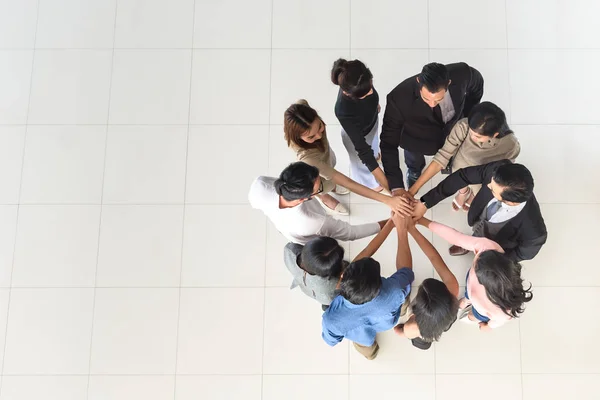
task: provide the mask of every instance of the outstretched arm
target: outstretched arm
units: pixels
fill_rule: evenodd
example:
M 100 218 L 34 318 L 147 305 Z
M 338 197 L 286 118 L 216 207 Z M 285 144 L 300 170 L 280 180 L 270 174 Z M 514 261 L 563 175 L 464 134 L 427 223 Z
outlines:
M 396 260 L 396 269 L 398 270 L 402 268 L 409 268 L 412 270 L 413 265 L 411 251 L 408 242 L 408 224 L 413 222 L 410 218 L 404 218 L 398 214 L 394 214 L 392 218 L 397 229 L 398 240 L 398 244 Z
M 495 242 L 489 239 L 482 237 L 475 237 L 461 233 L 454 229 L 443 224 L 438 223 L 423 217 L 418 222 L 419 224 L 428 228 L 433 232 L 447 241 L 452 244 L 477 253 L 487 250 L 494 250 L 504 253 L 503 249 Z
M 454 274 L 450 270 L 443 260 L 439 253 L 427 238 L 425 238 L 417 228 L 413 225 L 409 231 L 409 232 L 430 261 L 443 282 L 451 293 L 458 297 L 459 293 L 459 284 Z
M 380 247 L 387 238 L 392 230 L 394 226 L 392 220 L 388 220 L 385 224 L 381 230 L 371 241 L 353 260 L 353 262 L 364 258 L 372 257 L 374 254 Z

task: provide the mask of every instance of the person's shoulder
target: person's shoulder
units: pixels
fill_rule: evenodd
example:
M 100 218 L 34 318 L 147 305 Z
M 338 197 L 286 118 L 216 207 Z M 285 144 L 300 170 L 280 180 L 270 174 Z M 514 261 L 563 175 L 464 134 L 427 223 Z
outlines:
M 303 248 L 303 246 L 299 244 L 291 242 L 290 242 L 286 244 L 284 248 L 284 252 L 287 253 L 292 254 L 297 256 L 298 255 L 302 252 Z
M 382 278 L 385 280 L 390 280 L 403 287 L 413 282 L 415 277 L 414 273 L 412 269 L 407 267 L 404 267 L 399 269 L 393 274 L 388 278 Z
M 401 82 L 388 94 L 388 98 L 393 97 L 391 98 L 400 99 L 405 97 L 407 93 L 411 93 L 414 90 L 417 83 L 416 79 L 418 75 L 415 75 L 405 79 Z
M 269 177 L 265 176 L 259 176 L 252 182 L 248 196 L 249 200 L 252 205 L 256 205 L 256 202 L 269 197 L 276 193 L 274 184 L 276 180 L 276 178 Z

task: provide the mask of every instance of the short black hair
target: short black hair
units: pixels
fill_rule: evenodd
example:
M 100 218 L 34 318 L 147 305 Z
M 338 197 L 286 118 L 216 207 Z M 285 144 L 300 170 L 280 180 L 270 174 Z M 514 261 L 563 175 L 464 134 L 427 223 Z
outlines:
M 468 116 L 468 122 L 469 128 L 478 134 L 489 137 L 493 137 L 497 132 L 499 138 L 503 137 L 513 132 L 509 127 L 506 120 L 506 116 L 503 110 L 493 103 L 485 101 L 474 106 Z
M 524 288 L 521 276 L 521 265 L 517 262 L 510 259 L 503 253 L 493 250 L 489 250 L 480 253 L 477 258 L 475 268 L 477 278 L 484 287 L 486 291 L 487 296 L 491 302 L 500 308 L 509 316 L 516 318 L 524 312 L 524 303 L 532 300 L 531 284 L 528 289 Z
M 341 280 L 340 293 L 344 298 L 353 304 L 358 305 L 366 303 L 374 299 L 379 294 L 382 284 L 380 273 L 380 263 L 370 257 L 358 260 L 351 263 L 346 267 Z
M 445 65 L 438 63 L 429 63 L 423 67 L 422 72 L 418 75 L 421 88 L 424 86 L 428 91 L 432 93 L 436 93 L 442 90 L 446 90 L 450 82 L 450 79 L 448 71 Z
M 366 96 L 373 87 L 372 82 L 373 76 L 371 72 L 361 60 L 353 60 L 349 61 L 340 58 L 334 62 L 331 73 L 331 79 L 334 84 L 337 85 L 352 98 L 360 98 Z
M 446 331 L 456 318 L 459 304 L 456 296 L 452 294 L 444 283 L 436 279 L 428 278 L 423 281 L 418 290 L 415 298 L 411 303 L 412 311 L 415 316 L 415 321 L 419 329 L 420 335 L 423 339 L 430 342 L 438 340 L 444 331 Z
M 498 167 L 494 172 L 493 179 L 497 184 L 504 187 L 504 189 L 500 195 L 501 195 L 502 200 L 511 202 L 522 203 L 527 201 L 533 196 L 534 181 L 530 172 L 525 166 L 518 164 L 507 163 Z
M 274 182 L 276 192 L 286 200 L 289 201 L 307 198 L 310 198 L 313 193 L 315 181 L 319 175 L 319 170 L 315 167 L 302 162 L 296 162 L 291 164 L 282 171 L 278 179 Z
M 344 266 L 344 248 L 338 244 L 336 240 L 330 237 L 318 237 L 309 241 L 302 250 L 300 257 L 300 261 L 303 269 L 312 274 L 322 277 L 332 277 L 337 278 L 340 276 Z

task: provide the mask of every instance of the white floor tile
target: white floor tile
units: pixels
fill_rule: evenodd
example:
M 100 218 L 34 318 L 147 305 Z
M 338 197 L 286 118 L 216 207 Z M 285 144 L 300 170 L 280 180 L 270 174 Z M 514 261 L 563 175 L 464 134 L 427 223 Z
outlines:
M 301 99 L 306 99 L 310 105 L 317 111 L 326 124 L 338 124 L 334 111 L 334 107 L 339 88 L 331 82 L 330 75 L 333 63 L 339 58 L 349 58 L 349 52 L 346 44 L 346 49 L 310 50 L 273 50 L 272 55 L 270 124 L 283 124 L 285 110 L 292 104 Z
M 194 0 L 119 0 L 117 11 L 115 48 L 191 48 L 193 31 Z
M 430 53 L 432 61 L 443 63 L 465 62 L 480 72 L 484 79 L 484 95 L 481 101 L 489 101 L 500 107 L 505 113 L 509 122 L 511 113 L 509 78 L 509 71 L 506 50 L 502 49 L 494 50 L 489 49 L 481 50 L 432 49 Z
M 36 44 L 36 48 L 112 48 L 114 33 L 116 0 L 109 0 L 100 2 L 93 0 L 41 0 L 39 4 Z
M 506 400 L 504 399 L 518 400 L 522 400 L 521 374 L 481 374 L 439 374 L 436 378 L 436 400 L 461 400 L 468 398 L 469 394 L 484 393 L 486 398 L 492 400 Z
M 547 241 L 538 255 L 532 260 L 523 262 L 523 276 L 535 286 L 600 286 L 600 272 L 594 263 L 589 261 L 594 259 L 598 242 L 593 229 L 600 224 L 600 204 L 541 204 L 542 210 L 545 222 L 549 233 Z M 565 274 L 565 268 L 570 265 L 576 266 L 577 272 Z M 583 220 L 573 216 L 585 216 Z M 572 232 L 577 232 L 576 236 Z
M 291 400 L 302 400 L 306 399 L 319 400 L 348 399 L 348 375 L 265 375 L 263 379 L 263 400 L 278 400 L 282 399 Z
M 187 141 L 187 126 L 110 126 L 108 130 L 103 202 L 111 204 L 175 203 L 182 204 L 184 199 Z
M 103 206 L 98 261 L 97 286 L 104 287 L 108 286 L 125 287 L 179 287 L 181 264 L 181 246 L 183 223 L 183 206 Z
M 186 190 L 186 202 L 191 203 L 224 204 L 245 204 L 248 200 L 248 184 L 259 175 L 267 175 L 269 159 L 269 126 L 265 125 L 257 126 L 247 126 L 198 126 L 190 128 Z
M 278 178 L 281 172 L 290 164 L 297 161 L 296 153 L 288 146 L 284 136 L 283 125 L 271 125 L 269 129 L 269 142 L 268 146 L 269 150 L 268 159 L 268 176 Z M 329 128 L 327 128 L 327 129 L 329 133 Z
M 182 289 L 179 328 L 177 367 L 177 374 L 260 374 L 263 350 L 263 323 L 264 289 L 214 289 Z M 209 394 L 218 389 L 209 389 Z M 219 388 L 222 385 L 215 381 Z
M 265 300 L 265 322 L 264 363 L 263 370 L 264 374 L 348 374 L 348 342 L 344 341 L 332 348 L 325 343 L 321 336 L 321 321 L 322 311 L 319 303 L 298 291 L 290 292 L 288 288 L 267 288 Z
M 29 126 L 26 138 L 20 202 L 28 204 L 34 203 L 87 204 L 99 204 L 101 199 L 106 133 L 106 127 L 102 126 Z
M 378 375 L 385 374 L 433 374 L 435 371 L 435 354 L 433 350 L 424 351 L 416 348 L 411 344 L 410 340 L 400 337 L 392 330 L 377 334 L 377 341 L 380 347 L 379 353 L 376 359 L 372 361 L 368 360 L 354 349 L 352 344 L 349 342 L 350 374 L 356 374 Z
M 393 400 L 399 397 L 408 398 L 416 400 L 432 400 L 436 399 L 435 378 L 434 374 L 429 374 L 415 375 L 405 374 L 403 375 L 350 375 L 350 400 L 357 400 L 372 397 L 375 392 L 380 400 Z
M 179 289 L 97 289 L 96 293 L 91 360 L 90 367 L 92 374 L 175 374 Z
M 8 375 L 26 375 L 87 374 L 89 370 L 90 345 L 92 326 L 93 300 L 93 289 L 12 289 L 11 294 L 3 374 Z
M 351 47 L 368 49 L 381 48 L 391 49 L 396 48 L 428 48 L 428 30 L 427 3 L 407 0 L 396 1 L 392 0 L 379 0 L 375 1 L 363 0 L 351 0 Z
M 284 246 L 289 242 L 274 226 L 271 222 L 267 220 L 266 264 L 266 270 L 265 285 L 271 287 L 290 287 L 292 282 L 292 278 L 284 263 Z M 346 260 L 349 255 L 346 254 Z
M 110 104 L 110 124 L 187 124 L 189 112 L 189 101 L 191 66 L 191 50 L 115 50 L 114 58 Z
M 0 396 L 0 400 L 33 400 L 37 399 L 52 400 L 78 400 L 85 399 L 87 395 L 88 380 L 88 376 L 58 376 L 4 376 L 2 380 L 2 390 Z
M 451 3 L 440 0 L 429 0 L 429 30 L 430 34 L 429 47 L 434 48 L 506 48 L 506 25 L 505 4 L 501 2 L 482 2 L 471 0 L 459 0 Z M 450 28 L 449 21 L 455 21 Z
M 592 80 L 582 88 L 581 80 L 577 77 L 588 76 L 595 73 L 594 65 L 600 62 L 600 51 L 596 50 L 509 50 L 509 58 L 512 122 L 520 124 L 600 124 L 600 116 L 589 105 L 594 103 L 594 93 L 600 90 L 600 83 Z M 563 78 L 557 80 L 558 75 Z M 551 86 L 547 82 L 554 82 Z
M 33 55 L 33 51 L 27 50 L 2 50 L 0 53 L 0 84 L 3 89 L 0 93 L 0 123 L 7 124 L 24 124 L 27 120 L 31 78 Z
M 99 228 L 100 222 L 100 206 L 20 206 L 12 279 L 12 287 L 93 287 L 95 282 Z
M 35 43 L 37 19 L 38 0 L 24 0 L 16 2 L 10 0 L 0 1 L 0 48 L 33 48 Z
M 272 0 L 257 0 L 250 2 L 242 0 L 228 0 L 216 2 L 209 0 L 196 0 L 195 5 L 194 48 L 271 48 L 271 18 Z
M 600 28 L 596 22 L 595 16 L 600 12 L 600 4 L 593 0 L 581 0 L 567 3 L 559 1 L 529 0 L 530 1 L 506 0 L 508 46 L 512 48 L 599 48 L 597 38 L 600 33 Z M 532 16 L 535 16 L 536 23 L 532 25 Z
M 600 390 L 600 375 L 596 374 L 530 374 L 523 374 L 523 400 L 536 400 L 540 399 L 547 400 L 561 400 L 576 395 L 577 400 L 595 400 Z
M 519 321 L 512 320 L 504 325 L 495 329 L 491 332 L 481 332 L 478 326 L 456 321 L 450 330 L 443 334 L 439 342 L 435 344 L 436 366 L 436 374 L 450 374 L 455 373 L 466 374 L 470 373 L 475 374 L 485 373 L 490 374 L 517 374 L 521 373 L 519 326 Z M 461 298 L 464 294 L 464 286 L 461 286 Z
M 174 394 L 175 376 L 90 376 L 88 400 L 128 400 L 133 399 L 156 400 L 174 400 Z
M 521 145 L 521 153 L 517 161 L 527 167 L 531 171 L 535 184 L 534 191 L 539 203 L 593 203 L 597 204 L 600 200 L 600 186 L 589 183 L 590 173 L 600 170 L 600 160 L 596 154 L 596 147 L 592 145 L 600 133 L 600 127 L 596 125 L 591 126 L 577 125 L 518 125 L 513 127 Z M 557 183 L 566 189 L 557 191 Z
M 181 375 L 177 377 L 176 388 L 176 400 L 196 400 L 200 398 L 204 400 L 229 400 L 233 399 L 256 400 L 261 400 L 261 375 L 227 375 L 185 376 Z
M 35 55 L 29 111 L 28 123 L 37 124 L 106 124 L 109 101 L 112 55 L 112 50 L 38 50 Z
M 17 219 L 17 206 L 0 206 L 0 287 L 6 288 L 10 287 L 12 269 Z
M 21 177 L 24 145 L 26 126 L 4 126 L 0 128 L 0 187 L 2 187 L 0 194 L 0 204 L 17 204 L 19 201 L 19 196 Z
M 190 123 L 195 124 L 267 124 L 269 120 L 269 85 L 271 73 L 270 63 L 271 59 L 270 50 L 195 50 L 193 67 Z
M 183 250 L 182 286 L 221 287 L 260 287 L 264 286 L 265 262 L 266 218 L 261 212 L 252 210 L 248 205 L 240 206 L 213 205 L 209 206 L 187 206 L 186 211 Z
M 8 315 L 9 301 L 9 289 L 0 289 L 0 365 L 2 365 L 4 357 L 5 345 L 6 332 Z
M 371 71 L 374 77 L 373 80 L 375 89 L 377 90 L 380 98 L 381 111 L 379 116 L 380 120 L 380 131 L 382 128 L 382 124 L 385 108 L 387 95 L 399 84 L 406 79 L 421 72 L 423 66 L 430 62 L 427 49 L 402 50 L 394 49 L 353 49 L 351 51 L 351 58 L 361 60 Z M 334 96 L 331 105 L 332 108 L 336 99 Z
M 527 304 L 527 308 L 521 319 L 521 346 L 523 373 L 600 373 L 600 348 L 596 345 L 597 341 L 598 322 L 594 319 L 589 317 L 590 306 L 596 304 L 600 301 L 600 288 L 596 287 L 577 288 L 571 287 L 554 287 L 550 288 L 534 287 L 533 292 L 534 296 L 532 301 Z M 586 329 L 578 329 L 577 334 L 573 335 L 572 329 L 583 321 Z
M 321 2 L 317 0 L 273 0 L 273 37 L 272 44 L 273 48 L 345 48 L 349 47 L 350 18 L 348 0 L 334 0 L 326 2 Z

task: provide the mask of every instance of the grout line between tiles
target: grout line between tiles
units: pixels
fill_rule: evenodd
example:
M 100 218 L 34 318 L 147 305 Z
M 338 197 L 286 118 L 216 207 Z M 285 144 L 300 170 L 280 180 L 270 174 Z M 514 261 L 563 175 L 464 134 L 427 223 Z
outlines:
M 267 279 L 267 265 L 268 259 L 267 255 L 268 247 L 268 218 L 265 217 L 264 221 L 265 225 L 265 242 L 264 246 L 265 254 L 263 284 L 263 310 L 262 317 L 263 321 L 262 332 L 261 371 L 261 399 L 264 398 L 264 379 L 265 349 L 266 327 L 266 323 Z M 273 40 L 274 0 L 271 0 L 270 36 L 269 74 L 269 100 L 268 121 L 271 121 L 271 112 L 272 90 L 273 80 L 272 82 L 273 56 Z M 271 128 L 268 132 L 267 149 L 267 172 L 270 167 L 270 142 Z
M 173 387 L 173 399 L 177 399 L 177 374 L 178 364 L 179 342 L 181 319 L 181 308 L 182 286 L 184 255 L 186 216 L 187 210 L 185 200 L 187 196 L 187 183 L 188 171 L 189 149 L 190 127 L 192 104 L 193 74 L 194 70 L 194 53 L 192 50 L 190 64 L 190 75 L 188 99 L 188 118 L 186 138 L 186 146 L 184 180 L 184 190 L 183 197 L 184 201 L 182 213 L 182 217 L 180 259 L 180 267 L 178 304 L 177 313 L 176 338 L 175 349 L 175 377 Z M 192 48 L 194 43 L 196 15 L 196 0 L 194 0 L 192 15 Z
M 108 100 L 106 119 L 105 140 L 104 156 L 103 161 L 104 162 L 102 176 L 102 181 L 100 195 L 100 207 L 97 244 L 96 265 L 94 276 L 94 280 L 92 308 L 89 351 L 88 374 L 88 378 L 86 392 L 86 399 L 89 399 L 89 394 L 91 378 L 91 374 L 93 342 L 95 316 L 96 306 L 97 282 L 99 266 L 99 258 L 101 246 L 101 236 L 102 220 L 104 205 L 103 206 L 104 196 L 104 190 L 106 173 L 107 153 L 109 136 L 110 107 L 112 95 L 112 88 L 114 72 L 115 58 L 114 46 L 116 39 L 117 13 L 118 11 L 118 0 L 116 0 L 115 4 L 113 32 L 113 45 L 111 59 Z
M 18 203 L 16 209 L 16 214 L 14 232 L 14 237 L 9 284 L 12 286 L 12 281 L 14 269 L 14 264 L 16 249 L 20 210 L 20 204 L 22 188 L 23 174 L 25 160 L 27 137 L 27 124 L 29 120 L 29 115 L 31 102 L 36 51 L 35 50 L 35 43 L 37 39 L 40 0 L 37 0 L 36 5 L 36 18 L 34 36 L 34 49 L 32 54 L 30 80 L 29 94 L 27 106 L 25 130 L 23 138 L 23 148 L 21 158 L 21 168 L 19 184 Z M 6 359 L 8 339 L 8 331 L 10 319 L 10 309 L 12 293 L 12 289 L 8 288 L 8 293 L 6 317 L 6 323 L 4 335 L 4 340 L 2 358 L 2 364 L 0 367 L 0 396 L 2 396 L 3 379 L 4 371 L 4 367 Z
M 514 51 L 561 51 L 568 52 L 600 51 L 600 47 L 512 47 L 431 47 L 352 47 L 352 50 L 370 50 L 374 51 L 389 50 L 415 51 L 434 50 L 481 51 L 501 51 L 505 50 Z M 339 50 L 343 47 L 236 47 L 225 47 L 221 48 L 201 47 L 122 47 L 115 47 L 114 51 L 137 51 L 141 52 L 146 51 L 262 51 L 274 50 L 283 51 L 324 51 Z M 33 51 L 111 51 L 114 48 L 104 47 L 82 47 L 60 48 L 39 48 L 24 47 L 20 48 L 0 48 L 0 52 Z

